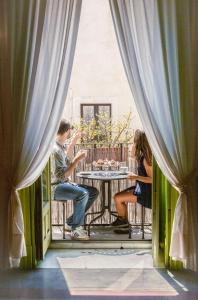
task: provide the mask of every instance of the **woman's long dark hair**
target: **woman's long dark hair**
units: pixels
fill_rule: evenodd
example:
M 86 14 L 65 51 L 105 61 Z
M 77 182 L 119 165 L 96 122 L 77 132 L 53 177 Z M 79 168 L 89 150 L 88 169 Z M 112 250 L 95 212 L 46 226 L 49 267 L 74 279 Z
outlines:
M 149 166 L 150 165 L 151 167 L 152 163 L 152 154 L 151 149 L 148 142 L 147 138 L 144 132 L 140 130 L 136 130 L 134 138 L 135 150 L 135 156 L 138 161 L 139 161 L 142 155 L 143 155 Z

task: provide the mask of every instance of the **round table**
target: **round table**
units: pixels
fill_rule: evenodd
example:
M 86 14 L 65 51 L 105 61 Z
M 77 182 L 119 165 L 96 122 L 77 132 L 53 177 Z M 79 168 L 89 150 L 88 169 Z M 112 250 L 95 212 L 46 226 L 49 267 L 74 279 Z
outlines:
M 105 210 L 108 210 L 109 214 L 115 216 L 117 216 L 117 212 L 111 210 L 111 182 L 115 180 L 126 180 L 128 176 L 129 172 L 113 171 L 83 171 L 85 172 L 80 172 L 75 175 L 78 177 L 84 179 L 96 180 L 101 181 L 102 202 L 101 209 L 100 211 L 91 213 L 87 213 L 85 217 L 85 222 L 88 215 L 93 215 L 97 214 L 97 216 L 91 220 L 92 221 L 88 224 L 84 223 L 87 225 L 88 229 L 88 233 L 90 236 L 90 227 L 95 221 L 103 216 L 105 212 Z M 108 196 L 107 197 L 107 202 L 105 198 L 106 191 Z M 102 226 L 107 225 L 111 225 L 109 224 L 101 224 Z M 106 190 L 106 186 L 107 188 L 107 190 Z

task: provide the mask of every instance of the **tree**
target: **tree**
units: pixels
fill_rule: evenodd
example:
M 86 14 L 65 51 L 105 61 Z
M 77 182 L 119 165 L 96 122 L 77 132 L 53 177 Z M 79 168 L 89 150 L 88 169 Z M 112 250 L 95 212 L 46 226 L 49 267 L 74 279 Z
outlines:
M 133 133 L 130 126 L 132 119 L 132 113 L 130 112 L 129 114 L 125 115 L 118 121 L 113 121 L 107 114 L 103 113 L 98 114 L 95 119 L 94 117 L 89 121 L 85 121 L 82 117 L 79 123 L 74 125 L 77 130 L 81 130 L 84 133 L 81 142 L 82 144 L 89 145 L 95 144 L 97 147 L 104 146 L 109 146 L 114 147 L 121 143 L 129 143 L 133 137 Z

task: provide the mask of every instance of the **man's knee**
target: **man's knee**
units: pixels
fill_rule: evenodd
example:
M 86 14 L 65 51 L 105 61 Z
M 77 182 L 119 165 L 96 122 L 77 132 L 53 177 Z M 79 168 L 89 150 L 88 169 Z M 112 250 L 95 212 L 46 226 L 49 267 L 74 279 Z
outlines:
M 93 187 L 93 192 L 96 197 L 98 197 L 99 193 L 99 190 L 97 188 Z
M 99 192 L 97 188 L 93 187 L 90 186 L 88 190 L 89 190 L 89 196 L 92 197 L 97 198 L 99 194 Z
M 81 194 L 80 192 L 76 200 L 78 201 L 82 201 L 86 203 L 84 204 L 86 204 L 89 198 L 89 194 L 87 190 L 86 192 L 85 188 L 82 192 L 81 190 Z

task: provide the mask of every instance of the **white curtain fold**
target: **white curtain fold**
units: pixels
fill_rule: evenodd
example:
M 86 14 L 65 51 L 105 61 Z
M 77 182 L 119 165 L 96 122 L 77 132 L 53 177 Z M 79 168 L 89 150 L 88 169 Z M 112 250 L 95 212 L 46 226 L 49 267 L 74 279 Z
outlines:
M 12 266 L 18 266 L 21 258 L 26 254 L 22 210 L 17 190 L 24 188 L 32 184 L 40 175 L 48 160 L 62 113 L 67 94 L 73 61 L 79 23 L 82 0 L 59 0 L 55 1 L 47 0 L 1 0 L 0 5 L 0 158 L 0 194 L 0 269 Z
M 198 24 L 197 16 L 198 10 L 198 1 L 174 0 L 109 0 L 113 21 L 123 63 L 139 114 L 154 155 L 162 171 L 169 181 L 179 190 L 180 194 L 175 211 L 170 251 L 170 256 L 174 259 L 183 261 L 185 266 L 194 270 L 198 270 L 198 239 L 196 235 L 198 207 L 197 195 L 198 189 L 198 162 L 197 158 L 198 128 L 197 124 L 198 102 L 196 98 L 198 94 L 197 76 L 198 64 L 197 52 L 198 46 L 197 32 Z

